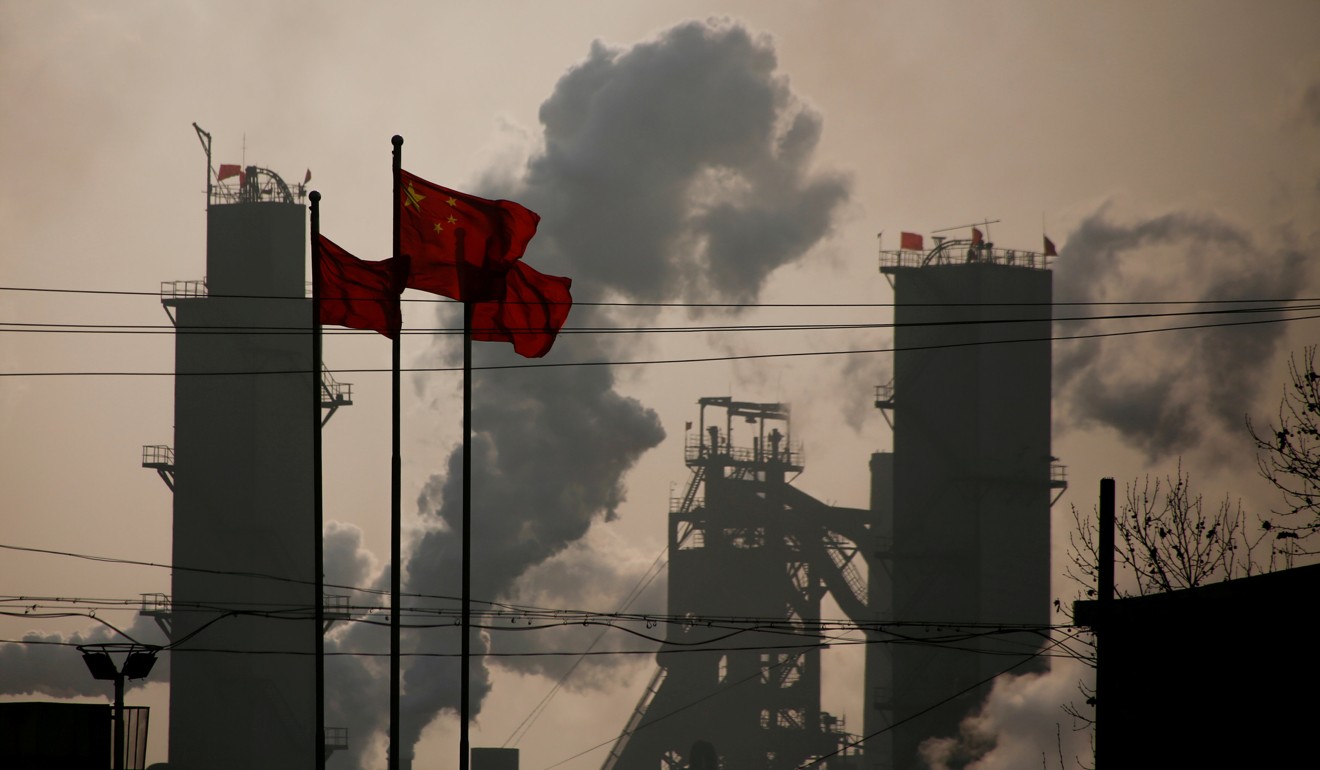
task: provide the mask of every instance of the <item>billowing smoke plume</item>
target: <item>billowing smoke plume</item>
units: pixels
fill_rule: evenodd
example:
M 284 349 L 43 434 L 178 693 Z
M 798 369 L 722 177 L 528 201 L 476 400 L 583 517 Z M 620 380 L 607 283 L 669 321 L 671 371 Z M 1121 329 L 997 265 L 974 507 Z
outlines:
M 0 643 L 0 695 L 43 695 L 59 698 L 82 696 L 111 696 L 110 682 L 94 680 L 84 665 L 74 645 L 127 642 L 131 639 L 146 644 L 164 645 L 168 643 L 163 633 L 150 618 L 138 615 L 132 624 L 122 629 L 128 638 L 107 626 L 97 625 L 87 631 L 68 634 L 28 632 L 22 638 L 22 643 Z M 169 681 L 169 654 L 159 656 L 148 680 L 129 680 L 127 686 L 131 688 L 143 685 L 149 681 L 158 682 Z
M 1267 323 L 1226 328 L 1169 332 L 1055 344 L 1055 392 L 1060 428 L 1108 426 L 1154 461 L 1191 450 L 1212 436 L 1243 434 L 1243 417 L 1268 379 L 1259 377 L 1260 365 L 1273 359 L 1285 334 L 1285 324 Z M 1068 239 L 1056 272 L 1056 297 L 1059 302 L 1129 302 L 1183 300 L 1286 300 L 1302 295 L 1311 276 L 1308 255 L 1294 248 L 1269 249 L 1232 224 L 1209 214 L 1174 213 L 1128 223 L 1115 222 L 1103 209 L 1086 218 Z M 1057 323 L 1055 333 L 1061 335 L 1267 319 L 1278 316 L 1259 313 L 1237 316 L 1189 316 L 1128 322 Z M 1081 307 L 1063 305 L 1055 317 L 1223 309 L 1224 305 L 1170 306 L 1120 305 Z M 1172 271 L 1170 265 L 1186 266 L 1186 270 Z
M 1093 672 L 1083 664 L 1056 659 L 1051 672 L 1018 676 L 1006 675 L 997 680 L 989 697 L 980 710 L 964 719 L 956 736 L 929 739 L 921 745 L 921 757 L 931 770 L 952 770 L 957 767 L 972 770 L 1005 770 L 1028 767 L 1063 768 L 1088 767 L 1093 765 L 1091 732 L 1063 710 L 1065 704 L 1082 704 L 1086 696 L 1079 691 L 1079 683 L 1093 684 Z M 1084 703 L 1078 711 L 1087 711 Z
M 517 199 L 543 215 L 527 261 L 545 272 L 572 276 L 577 299 L 619 298 L 652 301 L 707 299 L 754 300 L 771 271 L 798 258 L 828 233 L 834 214 L 848 194 L 841 177 L 813 172 L 809 165 L 820 134 L 821 119 L 797 100 L 776 68 L 773 44 L 732 23 L 692 22 L 625 50 L 594 44 L 587 59 L 563 76 L 541 109 L 545 146 L 529 162 L 524 179 L 487 178 L 484 193 Z M 594 600 L 602 585 L 629 584 L 611 558 L 575 562 L 572 569 L 554 559 L 582 540 L 595 522 L 610 520 L 625 497 L 624 476 L 642 454 L 665 438 L 658 417 L 641 403 L 616 391 L 614 373 L 605 366 L 480 373 L 473 395 L 473 595 L 486 600 L 528 595 L 518 584 L 532 571 L 560 582 L 543 596 L 575 606 Z M 427 530 L 408 547 L 405 591 L 457 596 L 461 526 L 461 456 L 455 450 L 444 472 L 431 478 L 417 502 Z M 410 747 L 433 717 L 457 706 L 459 663 L 450 657 L 412 657 L 404 674 L 404 743 Z M 621 353 L 621 343 L 585 335 L 563 335 L 552 354 L 562 360 L 598 359 Z M 585 650 L 589 633 L 576 640 L 525 635 L 510 643 L 497 634 L 474 638 L 474 651 L 572 645 Z M 435 631 L 413 636 L 407 647 L 414 652 L 455 652 L 457 635 Z M 498 658 L 523 670 L 556 673 L 571 660 Z M 486 668 L 477 663 L 472 678 L 474 713 L 490 688 Z M 610 322 L 603 312 L 575 307 L 569 325 L 588 326 Z M 485 363 L 511 360 L 504 346 L 480 346 L 478 354 Z M 349 675 L 365 681 L 371 663 L 358 661 Z M 595 657 L 583 667 L 588 678 L 609 662 Z
M 847 196 L 847 184 L 836 175 L 812 173 L 810 161 L 820 135 L 821 119 L 795 98 L 785 77 L 775 74 L 776 58 L 771 42 L 735 25 L 692 22 L 673 28 L 656 39 L 621 51 L 595 43 L 587 60 L 565 75 L 539 113 L 544 126 L 544 151 L 531 161 L 522 195 L 545 218 L 537 242 L 537 257 L 571 274 L 584 297 L 612 291 L 640 300 L 753 300 L 772 270 L 798 258 L 828 231 L 835 211 Z

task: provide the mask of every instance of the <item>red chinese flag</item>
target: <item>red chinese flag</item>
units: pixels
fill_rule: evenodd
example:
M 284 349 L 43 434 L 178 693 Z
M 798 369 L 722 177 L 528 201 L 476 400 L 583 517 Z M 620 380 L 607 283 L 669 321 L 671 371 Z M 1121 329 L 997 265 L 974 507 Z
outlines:
M 972 228 L 972 234 L 971 243 L 973 246 L 983 244 L 983 233 L 977 228 Z
M 1043 236 L 1044 244 L 1044 256 L 1057 256 L 1057 251 L 1054 243 L 1047 236 Z
M 412 257 L 412 271 L 406 286 L 463 301 L 499 300 L 505 296 L 504 276 L 523 254 L 540 221 L 537 214 L 512 201 L 484 199 L 439 186 L 401 170 L 398 183 L 401 209 L 399 231 L 400 253 Z
M 903 250 L 924 251 L 924 241 L 922 235 L 908 232 L 901 232 L 900 247 Z
M 543 274 L 519 260 L 508 270 L 505 282 L 505 295 L 502 301 L 477 302 L 473 308 L 472 335 L 473 340 L 511 342 L 519 355 L 529 358 L 539 358 L 549 352 L 570 311 L 572 300 L 570 292 L 571 279 Z
M 402 326 L 399 297 L 407 280 L 407 258 L 371 262 L 358 259 L 322 235 L 318 235 L 314 243 L 314 255 L 320 266 L 320 281 L 316 288 L 320 304 L 319 323 L 375 331 L 393 340 Z
M 237 164 L 221 164 L 217 173 L 217 179 L 220 180 L 235 176 L 240 176 L 243 172 L 241 166 Z

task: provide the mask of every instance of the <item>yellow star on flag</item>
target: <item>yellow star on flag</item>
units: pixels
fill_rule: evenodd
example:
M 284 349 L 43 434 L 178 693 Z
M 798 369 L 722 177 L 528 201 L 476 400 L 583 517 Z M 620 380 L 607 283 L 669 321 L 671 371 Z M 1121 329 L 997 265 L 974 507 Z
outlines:
M 413 206 L 420 210 L 421 201 L 426 197 L 416 192 L 410 181 L 404 192 L 405 198 L 404 207 Z
M 450 215 L 446 221 L 450 224 L 454 224 L 458 222 L 457 218 L 451 215 Z
M 456 207 L 457 201 L 455 197 L 449 197 L 446 202 L 450 207 Z
M 443 232 L 444 228 L 440 222 L 436 222 L 434 225 L 434 230 L 437 234 Z

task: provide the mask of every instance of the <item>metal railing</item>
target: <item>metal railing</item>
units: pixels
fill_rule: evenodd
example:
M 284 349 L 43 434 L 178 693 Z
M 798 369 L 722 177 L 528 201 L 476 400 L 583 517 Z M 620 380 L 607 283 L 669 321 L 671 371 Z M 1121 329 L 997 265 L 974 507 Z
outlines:
M 323 610 L 326 617 L 337 618 L 345 618 L 349 617 L 349 597 L 345 595 L 323 594 Z
M 1050 269 L 1054 258 L 1043 254 L 1024 250 L 980 247 L 974 248 L 967 244 L 954 242 L 944 245 L 928 252 L 906 250 L 880 251 L 880 265 L 882 269 L 911 268 L 939 265 L 985 263 L 1045 270 Z
M 206 278 L 198 280 L 188 280 L 162 281 L 160 287 L 160 295 L 163 300 L 168 299 L 175 300 L 179 299 L 204 298 L 208 296 L 208 291 Z
M 691 498 L 690 508 L 687 502 L 688 498 L 680 497 L 669 497 L 669 513 L 686 513 L 704 507 L 704 498 L 698 497 Z
M 764 448 L 759 451 L 749 447 L 731 446 L 722 440 L 719 445 L 713 448 L 709 444 L 694 437 L 689 437 L 685 450 L 685 461 L 692 462 L 712 456 L 726 458 L 735 463 L 766 463 L 770 461 L 770 451 Z M 802 467 L 805 461 L 805 453 L 801 442 L 792 442 L 786 447 L 781 444 L 776 460 L 790 467 Z
M 172 447 L 165 445 L 143 445 L 142 450 L 142 468 L 173 468 L 175 461 L 175 456 Z
M 348 728 L 344 727 L 325 727 L 324 742 L 325 748 L 329 750 L 346 750 L 349 748 L 348 737 Z
M 142 604 L 140 610 L 142 614 L 146 614 L 169 613 L 171 609 L 171 600 L 169 595 L 161 593 L 144 593 L 140 595 Z

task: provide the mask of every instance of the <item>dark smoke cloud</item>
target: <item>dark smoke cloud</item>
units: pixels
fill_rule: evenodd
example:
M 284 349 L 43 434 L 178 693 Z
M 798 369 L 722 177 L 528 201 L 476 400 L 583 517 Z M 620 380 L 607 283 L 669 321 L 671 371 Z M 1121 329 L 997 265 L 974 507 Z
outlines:
M 1223 329 L 1183 331 L 1056 344 L 1055 389 L 1059 428 L 1109 426 L 1153 461 L 1202 447 L 1209 435 L 1241 436 L 1243 417 L 1268 381 L 1259 376 L 1262 364 L 1274 360 L 1286 331 L 1285 324 L 1262 324 Z M 1056 297 L 1060 302 L 1095 301 L 1286 299 L 1302 296 L 1312 276 L 1307 255 L 1294 248 L 1267 249 L 1240 228 L 1210 214 L 1176 213 L 1129 223 L 1116 223 L 1103 208 L 1085 219 L 1068 239 L 1056 271 Z M 1277 317 L 1263 313 L 1240 318 L 1192 317 L 1136 322 L 1059 323 L 1055 332 L 1060 335 Z M 1083 308 L 1063 306 L 1056 316 L 1203 309 L 1214 306 L 1180 307 L 1103 306 Z M 1187 266 L 1176 273 L 1169 265 Z
M 377 656 L 389 652 L 388 614 L 382 609 L 355 615 L 355 620 L 372 622 L 340 622 L 327 633 L 325 666 L 327 684 L 326 725 L 332 727 L 349 727 L 350 736 L 347 760 L 355 767 L 367 767 L 376 737 L 388 728 L 388 659 Z M 354 525 L 329 520 L 324 529 L 325 574 L 327 583 L 388 591 L 390 581 L 389 564 L 378 565 L 378 560 L 362 546 L 362 531 Z M 352 605 L 383 608 L 389 598 L 366 592 L 348 592 Z M 378 657 L 338 655 L 333 653 L 373 653 Z M 327 593 L 346 593 L 339 589 L 327 588 Z
M 821 119 L 797 100 L 776 68 L 773 44 L 730 22 L 691 22 L 625 50 L 594 43 L 586 60 L 563 76 L 541 110 L 545 148 L 531 159 L 522 180 L 491 172 L 483 185 L 486 194 L 517 199 L 543 215 L 527 261 L 546 272 L 572 276 L 578 299 L 631 298 L 641 300 L 755 300 L 770 272 L 799 258 L 829 232 L 834 215 L 847 197 L 847 184 L 840 176 L 813 172 L 809 164 L 820 135 Z M 553 560 L 583 538 L 595 522 L 612 520 L 625 497 L 624 476 L 637 460 L 665 437 L 656 413 L 617 391 L 615 373 L 607 367 L 481 373 L 473 394 L 473 594 L 482 599 L 529 596 L 523 585 L 531 571 L 559 582 L 542 586 L 540 596 L 576 608 L 603 585 L 625 590 L 638 577 L 606 558 L 573 570 Z M 431 594 L 459 594 L 461 459 L 457 450 L 419 496 L 418 507 L 427 530 L 409 545 L 406 590 Z M 459 663 L 451 657 L 410 658 L 404 680 L 405 745 L 412 745 L 434 716 L 457 707 Z M 540 635 L 474 637 L 473 650 L 585 649 L 593 632 L 570 639 Z M 604 358 L 638 342 L 565 335 L 552 354 L 563 361 Z M 431 633 L 415 637 L 414 650 L 454 652 L 459 644 L 453 634 Z M 499 658 L 499 665 L 552 675 L 564 665 L 536 658 Z M 472 670 L 473 711 L 477 712 L 491 684 L 487 670 L 477 661 Z M 569 324 L 607 323 L 603 313 L 578 306 Z M 582 667 L 588 682 L 619 661 L 597 658 Z M 511 361 L 503 346 L 479 346 L 482 361 Z
M 80 654 L 73 645 L 136 641 L 146 644 L 164 645 L 168 643 L 163 633 L 149 617 L 137 616 L 131 625 L 123 628 L 125 636 L 106 626 L 97 626 L 87 631 L 68 634 L 29 632 L 22 637 L 23 643 L 0 643 L 0 695 L 42 695 L 59 698 L 82 696 L 112 696 L 112 683 L 94 680 L 82 662 Z M 128 688 L 138 687 L 150 682 L 163 682 L 169 679 L 169 654 L 160 655 L 147 680 L 128 680 Z
M 623 476 L 644 451 L 658 444 L 665 435 L 654 412 L 614 391 L 612 374 L 604 368 L 488 374 L 474 393 L 472 451 L 473 487 L 472 588 L 475 598 L 505 598 L 526 570 L 555 556 L 584 535 L 595 520 L 612 518 L 625 495 Z M 459 594 L 461 533 L 461 454 L 454 452 L 443 480 L 434 477 L 418 501 L 420 510 L 444 524 L 425 533 L 411 544 L 406 583 L 410 592 Z M 408 730 L 416 735 L 439 709 L 453 707 L 459 670 L 457 661 L 445 657 L 414 660 L 405 676 L 405 710 L 410 716 Z M 474 666 L 472 684 L 474 711 L 490 689 L 486 671 Z
M 651 570 L 651 559 L 642 564 L 626 561 L 606 543 L 587 544 L 586 539 L 579 539 L 560 554 L 529 569 L 508 596 L 509 601 L 521 605 L 609 611 L 619 610 L 625 592 L 631 596 L 634 588 L 640 589 L 625 610 L 635 614 L 658 614 L 664 612 L 665 572 Z M 502 654 L 532 653 L 550 649 L 608 651 L 648 649 L 652 647 L 645 639 L 601 626 L 568 625 L 543 633 L 529 633 L 518 630 L 516 617 L 491 633 L 492 648 Z M 542 675 L 557 680 L 572 668 L 572 676 L 565 680 L 565 688 L 576 690 L 604 686 L 617 674 L 617 667 L 635 661 L 619 657 L 588 657 L 581 660 L 563 656 L 530 656 L 512 659 L 512 665 L 501 663 L 504 667 Z
M 325 571 L 325 582 L 332 585 L 355 586 L 369 586 L 380 570 L 376 558 L 362 546 L 362 529 L 354 525 L 332 520 L 325 523 L 323 535 L 323 548 Z M 327 589 L 327 593 L 337 593 L 337 589 Z
M 586 297 L 613 291 L 638 300 L 751 300 L 773 270 L 796 259 L 828 233 L 834 214 L 849 194 L 846 180 L 835 174 L 813 172 L 810 162 L 820 136 L 821 118 L 796 99 L 785 77 L 776 73 L 776 56 L 771 42 L 733 23 L 690 21 L 629 49 L 612 49 L 597 41 L 586 60 L 563 76 L 539 112 L 544 128 L 544 152 L 531 160 L 521 196 L 545 218 L 536 245 L 536 258 L 575 277 L 575 287 Z
M 1320 82 L 1315 82 L 1310 85 L 1304 94 L 1301 101 L 1301 109 L 1303 117 L 1310 126 L 1315 127 L 1320 127 Z

